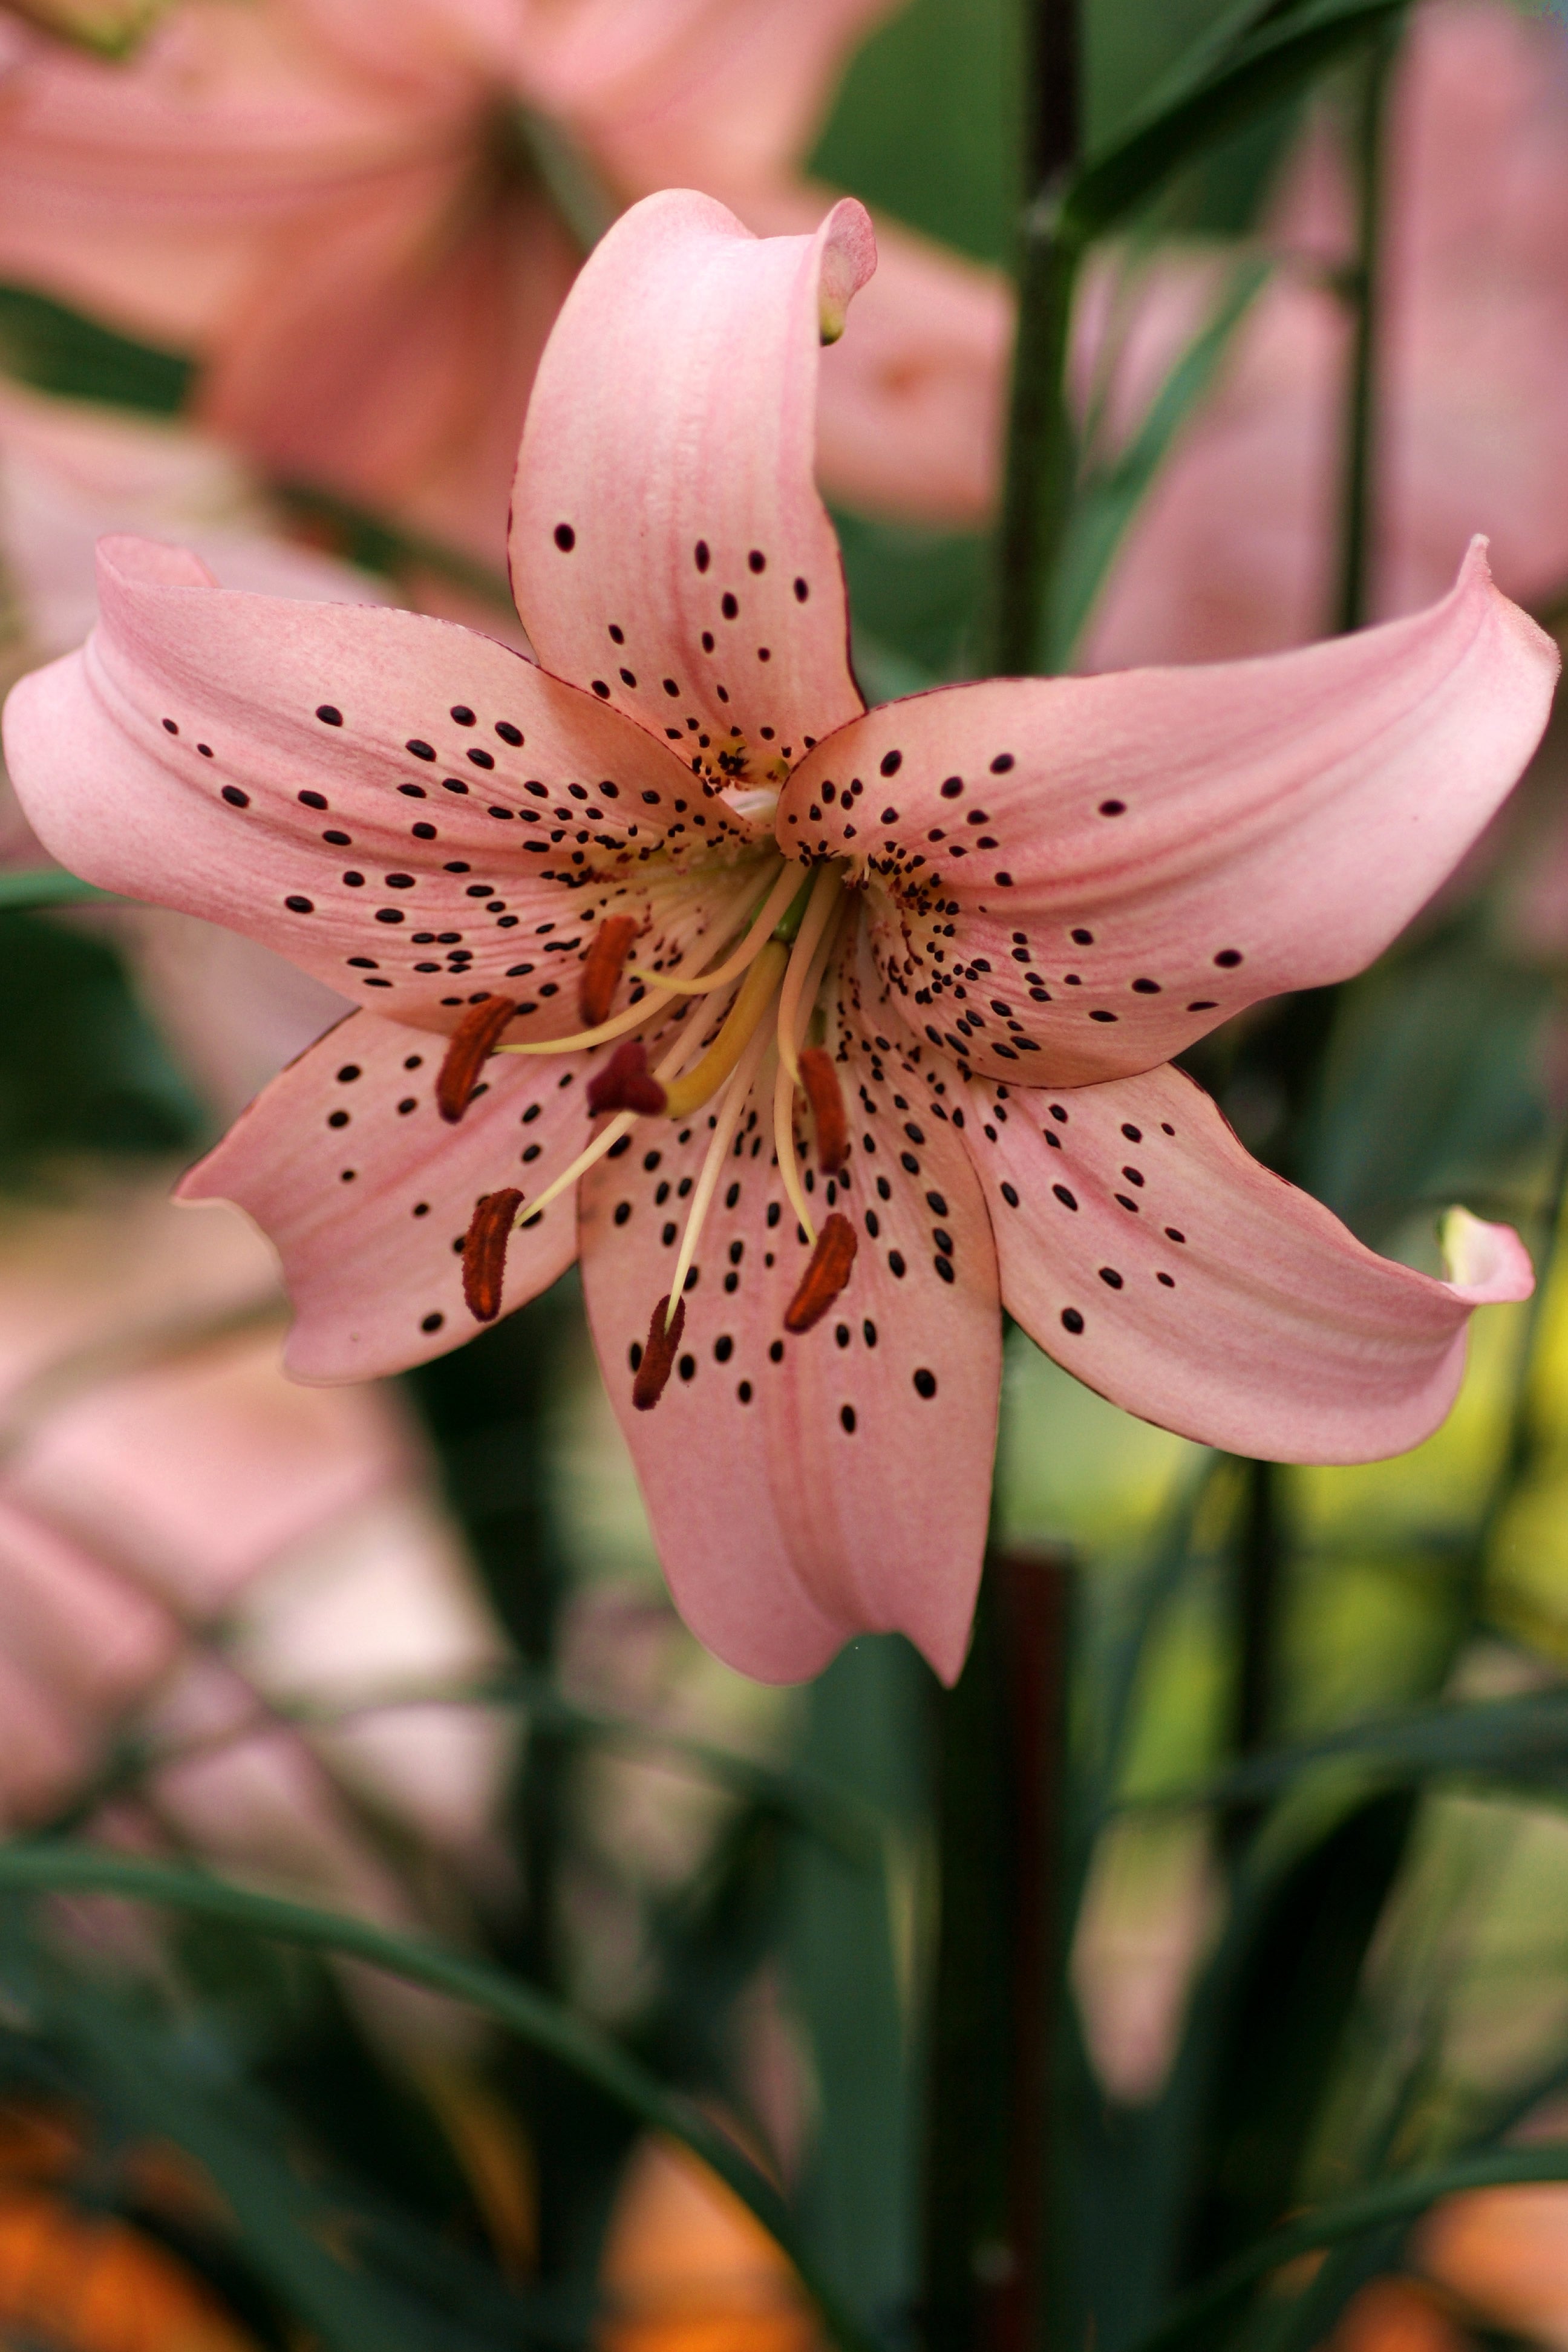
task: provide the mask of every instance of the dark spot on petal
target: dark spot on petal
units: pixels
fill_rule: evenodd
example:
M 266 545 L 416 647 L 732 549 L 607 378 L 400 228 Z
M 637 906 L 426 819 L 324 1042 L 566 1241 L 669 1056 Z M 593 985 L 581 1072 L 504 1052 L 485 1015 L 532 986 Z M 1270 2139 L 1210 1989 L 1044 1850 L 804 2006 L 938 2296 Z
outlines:
M 1060 1320 L 1064 1328 L 1071 1334 L 1080 1334 L 1085 1327 L 1083 1315 L 1074 1307 L 1068 1307 L 1062 1310 Z
M 317 707 L 315 715 L 321 723 L 340 728 L 343 723 L 342 712 L 334 706 L 325 704 Z
M 574 548 L 576 536 L 574 530 L 569 523 L 562 522 L 555 527 L 553 534 L 554 543 L 561 551 L 569 552 Z

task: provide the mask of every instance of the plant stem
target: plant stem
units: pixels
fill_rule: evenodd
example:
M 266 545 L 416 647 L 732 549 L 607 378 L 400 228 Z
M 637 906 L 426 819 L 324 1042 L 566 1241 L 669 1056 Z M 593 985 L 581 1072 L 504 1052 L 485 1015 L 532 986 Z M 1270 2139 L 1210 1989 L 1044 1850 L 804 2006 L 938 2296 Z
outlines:
M 1059 1912 L 1065 1796 L 1065 1732 L 1070 1572 L 1061 1554 L 1000 1552 L 987 1565 L 970 1655 L 957 1686 L 939 1701 L 937 1826 L 941 1863 L 941 1904 L 929 2067 L 923 2342 L 929 2352 L 1025 2352 L 1048 2338 L 1057 2251 L 1052 2191 L 1056 2062 L 1066 1936 Z
M 1028 89 L 1024 127 L 1026 201 L 1018 268 L 1018 309 L 1002 511 L 997 541 L 993 668 L 999 674 L 1026 674 L 1037 667 L 1045 642 L 1056 568 L 1070 510 L 1077 447 L 1066 383 L 1074 289 L 1082 254 L 1081 241 L 1065 225 L 1060 205 L 1064 184 L 1080 149 L 1079 0 L 1037 0 L 1026 17 Z
M 1357 629 L 1367 621 L 1376 521 L 1376 429 L 1378 333 L 1383 268 L 1383 235 L 1386 173 L 1384 131 L 1391 72 L 1398 45 L 1398 26 L 1394 22 L 1380 27 L 1362 63 L 1350 142 L 1357 204 L 1357 249 L 1349 281 L 1354 324 L 1347 407 L 1340 549 L 1340 571 L 1334 626 L 1339 633 Z

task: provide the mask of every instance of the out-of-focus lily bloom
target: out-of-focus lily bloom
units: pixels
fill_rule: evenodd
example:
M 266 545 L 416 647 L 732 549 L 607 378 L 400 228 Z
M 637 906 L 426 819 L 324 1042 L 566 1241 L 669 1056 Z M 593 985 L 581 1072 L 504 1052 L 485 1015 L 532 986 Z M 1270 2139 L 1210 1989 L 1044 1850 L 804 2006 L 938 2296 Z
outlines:
M 599 2278 L 605 2306 L 595 2337 L 599 2352 L 818 2352 L 823 2340 L 816 2317 L 786 2256 L 724 2183 L 684 2148 L 652 2137 L 634 2149 L 606 2232 Z
M 158 24 L 130 64 L 106 64 L 11 22 L 0 25 L 0 272 L 202 359 L 198 413 L 280 477 L 323 485 L 500 564 L 507 488 L 532 371 L 579 257 L 522 146 L 518 101 L 550 110 L 571 128 L 616 193 L 630 199 L 670 177 L 736 195 L 763 214 L 790 204 L 790 170 L 809 139 L 846 48 L 888 0 L 273 0 L 238 10 L 223 0 L 187 0 Z M 975 520 L 989 499 L 1008 311 L 1000 281 L 909 236 L 859 352 L 825 375 L 828 488 L 848 500 L 942 520 Z
M 306 1733 L 274 1711 L 298 1702 L 360 1700 L 383 1688 L 481 1671 L 501 1654 L 451 1532 L 431 1502 L 419 1447 L 390 1394 L 372 1388 L 307 1391 L 282 1377 L 274 1272 L 257 1236 L 223 1211 L 183 1212 L 142 1190 L 120 1192 L 100 1209 L 14 1210 L 0 1220 L 0 1816 L 9 1827 L 35 1824 L 79 1793 L 129 1729 L 165 1761 L 111 1803 L 104 1823 L 141 1844 L 171 1830 L 217 1863 L 393 1921 L 408 1917 L 408 1895 L 357 1816 L 354 1791 L 461 1864 L 484 1861 L 503 1733 L 494 1720 L 460 1708 L 409 1709 Z
M 1453 1213 L 1450 1283 L 1376 1258 L 1321 1207 L 1258 1166 L 1169 1056 L 1250 1003 L 1361 970 L 1421 906 L 1506 794 L 1543 727 L 1557 663 L 1551 643 L 1493 589 L 1478 547 L 1447 597 L 1416 618 L 1266 663 L 1086 680 L 987 681 L 865 711 L 849 670 L 838 549 L 812 483 L 816 350 L 875 263 L 865 213 L 840 204 L 813 238 L 755 239 L 710 199 L 678 191 L 642 203 L 604 240 L 570 297 L 535 385 L 512 500 L 511 572 L 538 667 L 487 639 L 412 614 L 291 604 L 217 591 L 194 557 L 122 539 L 102 549 L 100 625 L 86 650 L 23 682 L 6 706 L 6 754 L 32 823 L 75 871 L 244 929 L 359 998 L 363 1009 L 279 1077 L 184 1188 L 238 1200 L 277 1240 L 299 1314 L 289 1360 L 306 1379 L 350 1378 L 419 1360 L 544 1286 L 581 1251 L 590 1316 L 682 1613 L 718 1653 L 764 1680 L 808 1675 L 858 1629 L 901 1627 L 950 1677 L 962 1662 L 984 1532 L 1005 1305 L 1058 1361 L 1134 1412 L 1213 1443 L 1296 1460 L 1356 1460 L 1407 1447 L 1437 1424 L 1457 1390 L 1471 1307 L 1527 1293 L 1531 1270 L 1513 1234 Z
M 1441 593 L 1474 530 L 1489 532 L 1498 582 L 1523 602 L 1547 597 L 1568 584 L 1568 412 L 1561 394 L 1568 357 L 1568 38 L 1548 15 L 1532 23 L 1501 0 L 1439 0 L 1414 14 L 1390 118 L 1384 294 L 1380 326 L 1377 510 L 1371 586 L 1375 614 L 1411 613 Z M 1336 160 L 1321 141 L 1304 157 L 1273 226 L 1289 260 L 1242 330 L 1217 393 L 1177 449 L 1132 529 L 1084 652 L 1084 667 L 1106 669 L 1150 660 L 1207 660 L 1275 650 L 1312 638 L 1331 625 L 1349 322 L 1327 275 L 1350 254 L 1349 208 Z

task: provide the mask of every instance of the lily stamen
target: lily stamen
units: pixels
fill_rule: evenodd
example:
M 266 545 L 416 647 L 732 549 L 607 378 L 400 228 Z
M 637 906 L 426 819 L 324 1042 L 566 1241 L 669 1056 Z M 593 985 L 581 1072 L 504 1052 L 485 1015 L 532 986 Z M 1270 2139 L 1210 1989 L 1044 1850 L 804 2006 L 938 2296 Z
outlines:
M 563 1037 L 539 1041 L 515 1041 L 498 1044 L 495 1052 L 527 1056 L 549 1055 L 590 1049 L 646 1025 L 668 1005 L 669 992 L 651 991 L 642 1000 L 595 1027 Z
M 436 1097 L 440 1118 L 448 1124 L 459 1123 L 473 1097 L 483 1067 L 504 1028 L 518 1012 L 516 1000 L 497 994 L 467 1010 L 451 1034 L 436 1083 Z
M 591 1028 L 601 1024 L 608 1018 L 626 960 L 639 926 L 631 915 L 607 916 L 602 920 L 582 966 L 579 987 L 579 1007 L 582 1019 Z
M 465 1301 L 477 1322 L 490 1322 L 499 1316 L 502 1297 L 508 1244 L 523 1196 L 517 1188 L 506 1188 L 483 1195 L 477 1203 L 465 1239 L 462 1265 L 462 1279 Z
M 848 1282 L 858 1244 L 854 1227 L 844 1214 L 836 1211 L 827 1216 L 807 1268 L 784 1316 L 784 1329 L 797 1336 L 809 1330 L 824 1316 Z
M 689 1207 L 672 1282 L 672 1297 L 680 1297 L 742 1112 L 748 1100 L 762 1058 L 773 1043 L 760 1021 L 743 1047 L 729 1081 Z
M 668 993 L 701 995 L 740 978 L 763 949 L 802 890 L 794 863 L 782 865 L 773 885 L 760 905 L 741 948 L 718 968 L 688 980 L 628 967 L 625 976 Z
M 802 1047 L 798 1056 L 800 1077 L 811 1108 L 816 1132 L 819 1166 L 824 1176 L 836 1176 L 843 1166 L 849 1149 L 848 1119 L 830 1055 L 821 1046 Z
M 647 1339 L 633 1380 L 633 1405 L 638 1411 L 647 1411 L 657 1404 L 669 1378 L 683 1331 L 685 1317 L 684 1299 L 676 1293 L 671 1313 L 671 1297 L 661 1298 L 656 1306 L 649 1325 Z
M 794 1127 L 795 1081 L 781 1055 L 774 1076 L 773 1111 L 775 1157 L 784 1190 L 808 1244 L 815 1245 L 818 1236 L 802 1181 L 795 1146 Z
M 809 1007 L 812 998 L 806 992 L 806 983 L 830 923 L 837 915 L 842 904 L 842 880 L 839 866 L 830 862 L 819 867 L 793 946 L 779 998 L 777 1029 L 780 1056 L 794 1081 L 797 1076 L 797 1033 L 803 999 Z

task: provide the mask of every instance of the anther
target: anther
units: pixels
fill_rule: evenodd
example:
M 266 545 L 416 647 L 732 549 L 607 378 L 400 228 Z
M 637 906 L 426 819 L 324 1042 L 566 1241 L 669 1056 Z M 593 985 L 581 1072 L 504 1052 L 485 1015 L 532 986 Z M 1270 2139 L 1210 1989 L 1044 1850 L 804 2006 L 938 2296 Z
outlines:
M 619 1045 L 606 1064 L 590 1079 L 585 1098 L 588 1115 L 594 1117 L 606 1111 L 629 1111 L 641 1115 L 658 1115 L 667 1108 L 667 1090 L 648 1070 L 645 1042 L 635 1036 Z
M 836 1175 L 843 1165 L 849 1150 L 848 1126 L 842 1096 L 829 1054 L 822 1047 L 806 1047 L 798 1055 L 801 1082 L 808 1097 L 816 1129 L 819 1164 L 825 1176 Z
M 441 1118 L 449 1124 L 460 1121 L 471 1099 L 484 1064 L 506 1026 L 518 1011 L 516 1000 L 495 995 L 470 1008 L 461 1018 L 450 1036 L 436 1087 L 436 1097 Z
M 684 1298 L 679 1298 L 667 1327 L 666 1318 L 670 1301 L 668 1296 L 659 1300 L 651 1318 L 645 1350 L 634 1379 L 632 1396 L 635 1409 L 649 1411 L 658 1402 L 673 1368 L 683 1331 L 685 1313 Z
M 523 1194 L 515 1188 L 505 1188 L 482 1196 L 476 1206 L 465 1239 L 462 1265 L 464 1297 L 475 1319 L 482 1323 L 495 1320 L 500 1310 L 508 1245 Z
M 603 919 L 581 969 L 579 1002 L 581 1016 L 586 1027 L 596 1027 L 607 1020 L 621 975 L 638 927 L 636 919 L 629 916 L 613 916 Z
M 797 1335 L 807 1332 L 825 1315 L 848 1282 L 858 1242 L 853 1226 L 843 1213 L 835 1211 L 826 1219 L 808 1267 L 785 1312 L 783 1322 L 787 1332 Z

